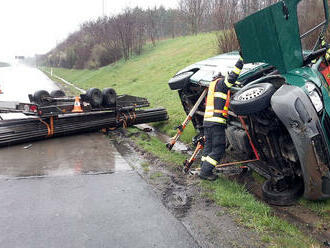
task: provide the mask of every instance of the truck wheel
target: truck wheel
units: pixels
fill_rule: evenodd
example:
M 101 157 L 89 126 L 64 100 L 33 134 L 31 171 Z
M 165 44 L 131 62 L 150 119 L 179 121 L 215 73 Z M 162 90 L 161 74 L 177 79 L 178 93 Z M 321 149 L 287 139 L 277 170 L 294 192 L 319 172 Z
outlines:
M 89 102 L 93 108 L 97 108 L 101 106 L 103 100 L 102 93 L 99 89 L 95 88 L 91 88 L 87 90 L 86 94 L 89 100 Z
M 47 100 L 45 99 L 50 97 L 50 93 L 49 95 L 48 91 L 44 90 L 39 90 L 41 91 L 36 91 L 34 94 L 34 102 L 38 104 L 42 104 L 47 103 Z
M 269 83 L 261 83 L 242 88 L 241 90 L 235 93 L 231 101 L 230 106 L 231 110 L 238 115 L 247 115 L 251 114 L 256 113 L 267 108 L 270 104 L 270 100 L 275 91 L 275 87 Z
M 111 88 L 106 88 L 102 90 L 103 100 L 103 104 L 101 104 L 105 107 L 112 107 L 116 106 L 117 95 L 115 90 Z
M 186 85 L 190 83 L 190 77 L 196 72 L 190 71 L 186 71 L 188 72 L 179 73 L 181 74 L 176 75 L 169 80 L 169 85 L 171 90 L 177 90 L 185 88 Z
M 50 96 L 53 98 L 58 98 L 65 97 L 65 92 L 62 90 L 53 90 L 52 92 L 51 90 Z
M 263 199 L 268 203 L 272 205 L 283 206 L 289 206 L 295 204 L 295 203 L 299 197 L 303 194 L 303 184 L 302 180 L 296 180 L 290 188 L 283 191 L 279 192 L 273 189 L 273 185 L 270 179 L 266 181 L 265 181 L 262 187 Z

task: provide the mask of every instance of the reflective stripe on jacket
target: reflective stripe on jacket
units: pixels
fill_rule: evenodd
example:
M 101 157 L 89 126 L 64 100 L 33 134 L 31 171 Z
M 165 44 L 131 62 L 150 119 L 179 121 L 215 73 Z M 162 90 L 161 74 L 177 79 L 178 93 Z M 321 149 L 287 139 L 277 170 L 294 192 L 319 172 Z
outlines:
M 213 123 L 216 124 L 221 124 L 226 125 L 226 120 L 228 116 L 228 110 L 230 98 L 230 88 L 236 83 L 240 73 L 243 67 L 243 61 L 241 57 L 240 57 L 235 66 L 233 70 L 223 79 L 218 79 L 210 83 L 209 87 L 208 92 L 205 111 L 204 118 L 204 125 L 209 125 Z

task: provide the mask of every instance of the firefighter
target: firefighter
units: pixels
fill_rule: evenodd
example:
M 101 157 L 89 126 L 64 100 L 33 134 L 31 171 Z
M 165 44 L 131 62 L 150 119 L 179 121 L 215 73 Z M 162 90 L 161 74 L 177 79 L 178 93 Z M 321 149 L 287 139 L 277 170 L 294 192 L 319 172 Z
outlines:
M 230 89 L 234 84 L 238 84 L 237 80 L 243 67 L 243 60 L 241 55 L 234 68 L 225 78 L 217 79 L 210 83 L 206 102 L 206 106 L 203 123 L 205 139 L 205 146 L 203 152 L 200 175 L 200 178 L 212 181 L 217 179 L 217 175 L 213 173 L 213 170 L 224 155 L 226 142 L 225 131 L 228 114 L 228 110 L 230 97 Z

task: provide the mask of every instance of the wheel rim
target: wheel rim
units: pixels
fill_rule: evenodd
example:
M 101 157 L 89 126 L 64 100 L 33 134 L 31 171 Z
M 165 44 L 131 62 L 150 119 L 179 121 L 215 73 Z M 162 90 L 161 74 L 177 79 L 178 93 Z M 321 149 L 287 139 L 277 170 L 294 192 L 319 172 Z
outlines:
M 47 93 L 45 93 L 41 95 L 40 98 L 40 103 L 45 103 L 47 98 L 48 96 L 49 98 L 49 94 Z
M 245 91 L 238 97 L 238 100 L 243 101 L 248 101 L 248 100 L 256 98 L 263 94 L 265 91 L 266 90 L 262 87 L 254 87 L 256 88 L 252 88 Z

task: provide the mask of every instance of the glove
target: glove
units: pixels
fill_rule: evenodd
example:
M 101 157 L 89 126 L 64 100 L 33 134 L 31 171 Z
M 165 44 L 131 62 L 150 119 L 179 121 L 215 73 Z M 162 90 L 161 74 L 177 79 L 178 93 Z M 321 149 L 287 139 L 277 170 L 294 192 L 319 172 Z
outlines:
M 330 48 L 324 38 L 325 37 L 321 37 L 321 47 L 323 48 L 327 48 L 325 56 L 326 61 L 329 62 L 330 62 Z
M 217 75 L 214 75 L 212 81 L 213 81 L 217 79 L 223 78 L 224 77 L 221 73 L 220 71 Z
M 330 48 L 328 48 L 326 54 L 325 53 L 325 58 L 327 62 L 330 62 Z

